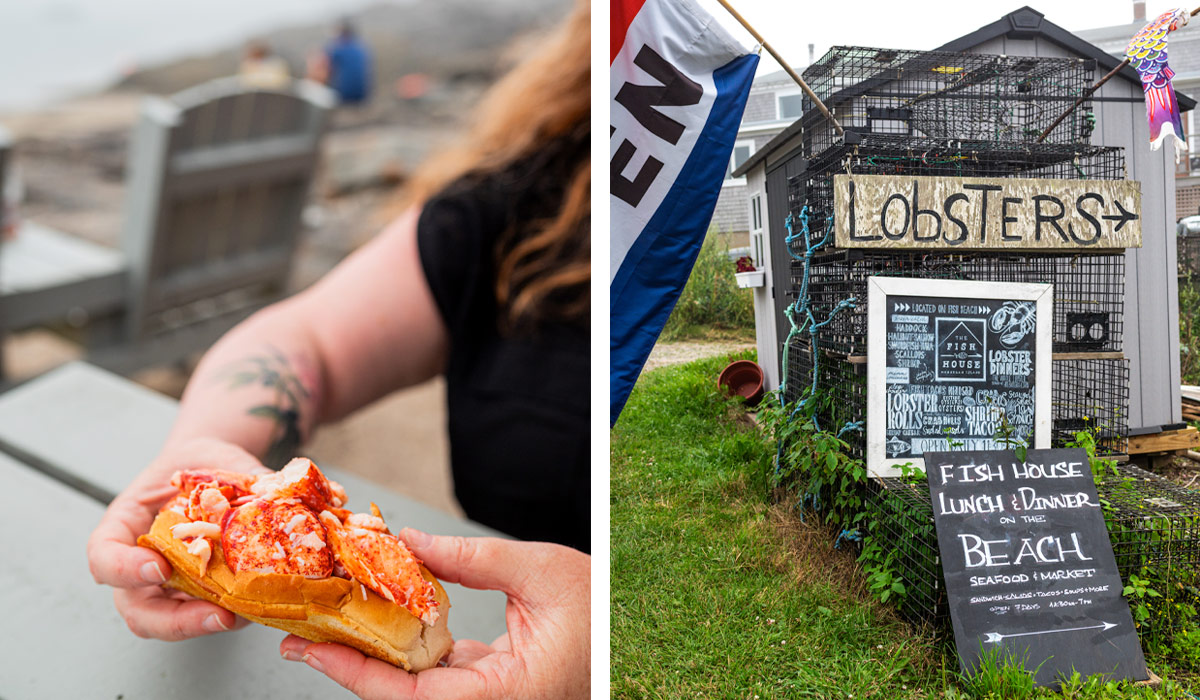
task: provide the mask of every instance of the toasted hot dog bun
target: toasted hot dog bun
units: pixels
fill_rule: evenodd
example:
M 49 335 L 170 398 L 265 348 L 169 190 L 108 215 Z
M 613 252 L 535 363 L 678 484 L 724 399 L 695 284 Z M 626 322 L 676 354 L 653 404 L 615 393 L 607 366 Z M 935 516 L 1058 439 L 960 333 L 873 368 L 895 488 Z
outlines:
M 186 542 L 173 536 L 170 527 L 190 521 L 185 516 L 165 509 L 156 518 L 149 533 L 138 538 L 138 544 L 158 551 L 169 561 L 175 571 L 165 585 L 218 605 L 252 621 L 280 629 L 315 642 L 334 642 L 352 647 L 366 654 L 413 672 L 433 667 L 452 647 L 452 638 L 447 626 L 448 597 L 439 581 L 422 565 L 421 574 L 433 585 L 440 614 L 434 626 L 425 625 L 403 606 L 390 602 L 356 581 L 338 577 L 311 579 L 298 575 L 272 573 L 234 572 L 227 566 L 219 540 L 212 543 L 212 556 L 205 571 L 199 557 L 188 552 Z

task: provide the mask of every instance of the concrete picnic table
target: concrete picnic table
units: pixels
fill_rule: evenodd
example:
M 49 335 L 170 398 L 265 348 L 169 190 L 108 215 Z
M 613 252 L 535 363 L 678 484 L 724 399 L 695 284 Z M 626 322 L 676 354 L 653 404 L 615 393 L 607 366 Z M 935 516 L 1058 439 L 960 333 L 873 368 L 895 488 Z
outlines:
M 7 700 L 56 697 L 119 698 L 320 698 L 353 696 L 324 676 L 298 663 L 282 661 L 277 651 L 284 632 L 256 624 L 239 631 L 172 643 L 141 639 L 131 633 L 114 608 L 111 589 L 94 583 L 84 554 L 87 539 L 109 501 L 156 455 L 178 411 L 176 402 L 86 363 L 77 361 L 0 395 L 0 586 L 6 597 L 0 658 L 0 695 Z M 491 530 L 416 502 L 356 476 L 322 465 L 327 475 L 346 486 L 351 510 L 365 511 L 369 501 L 376 501 L 389 524 L 414 527 L 436 534 L 495 536 Z M 505 597 L 500 592 L 472 590 L 446 583 L 452 606 L 448 623 L 455 638 L 490 642 L 505 631 Z

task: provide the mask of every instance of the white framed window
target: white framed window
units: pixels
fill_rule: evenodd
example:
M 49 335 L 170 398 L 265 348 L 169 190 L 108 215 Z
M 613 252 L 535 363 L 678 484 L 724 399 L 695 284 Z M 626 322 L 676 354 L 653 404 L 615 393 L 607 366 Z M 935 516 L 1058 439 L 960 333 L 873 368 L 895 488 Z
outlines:
M 754 140 L 738 140 L 735 143 L 726 172 L 723 185 L 745 185 L 745 177 L 734 178 L 732 175 L 733 171 L 743 164 L 756 150 Z
M 779 90 L 775 92 L 777 119 L 791 122 L 800 118 L 803 114 L 804 91 L 797 86 Z
M 764 265 L 763 244 L 762 192 L 754 192 L 749 199 L 749 239 L 753 261 L 756 269 L 762 270 Z

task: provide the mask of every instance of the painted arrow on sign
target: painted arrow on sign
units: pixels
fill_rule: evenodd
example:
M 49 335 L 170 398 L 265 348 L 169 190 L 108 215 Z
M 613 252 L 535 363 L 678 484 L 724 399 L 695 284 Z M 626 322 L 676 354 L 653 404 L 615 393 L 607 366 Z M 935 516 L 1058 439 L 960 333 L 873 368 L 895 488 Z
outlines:
M 1101 215 L 1103 219 L 1117 222 L 1113 232 L 1119 232 L 1128 220 L 1138 220 L 1139 216 L 1135 213 L 1125 209 L 1125 208 L 1118 199 L 1113 201 L 1119 211 L 1119 214 L 1113 215 Z M 1133 208 L 1136 210 L 1136 206 Z
M 1098 629 L 1105 631 L 1118 625 L 1114 623 L 1103 622 L 1098 625 L 1075 628 L 1045 630 L 1032 632 L 1009 634 L 1003 634 L 992 632 L 985 633 L 983 642 L 987 643 L 997 643 L 1006 638 L 1035 635 Z

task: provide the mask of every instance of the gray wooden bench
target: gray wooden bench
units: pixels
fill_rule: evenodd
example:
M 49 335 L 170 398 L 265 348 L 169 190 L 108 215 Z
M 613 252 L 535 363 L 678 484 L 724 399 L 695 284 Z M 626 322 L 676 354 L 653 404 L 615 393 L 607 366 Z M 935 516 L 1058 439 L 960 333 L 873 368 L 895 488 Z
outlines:
M 32 224 L 24 225 L 16 240 L 4 243 L 0 253 L 8 271 L 28 271 L 0 293 L 6 312 L 0 316 L 0 333 L 59 320 L 69 315 L 87 319 L 88 355 L 93 362 L 122 373 L 149 365 L 177 360 L 212 343 L 231 326 L 284 293 L 320 143 L 334 99 L 327 88 L 302 80 L 281 91 L 250 90 L 235 77 L 206 83 L 167 98 L 147 97 L 132 135 L 128 158 L 121 252 L 116 253 Z
M 175 643 L 140 640 L 130 633 L 113 608 L 111 591 L 92 582 L 83 548 L 107 501 L 120 490 L 158 453 L 177 412 L 176 402 L 81 361 L 61 367 L 0 396 L 0 526 L 0 586 L 6 593 L 5 629 L 21 631 L 0 655 L 0 696 L 10 700 L 51 697 L 307 698 L 344 697 L 350 695 L 309 668 L 279 660 L 277 646 L 284 633 L 258 625 L 233 633 Z M 489 529 L 436 510 L 329 465 L 321 465 L 329 476 L 345 485 L 352 509 L 363 510 L 374 500 L 390 525 L 415 527 L 437 534 L 495 536 Z M 446 583 L 452 606 L 449 626 L 456 639 L 471 638 L 490 642 L 505 631 L 505 596 L 495 591 L 477 591 Z
M 5 326 L 14 329 L 28 327 L 47 320 L 57 320 L 78 314 L 97 316 L 116 312 L 123 307 L 126 297 L 127 262 L 120 252 L 44 226 L 32 221 L 22 221 L 15 237 L 0 246 L 0 298 L 4 304 L 3 317 Z M 58 310 L 53 314 L 46 313 L 48 309 Z

